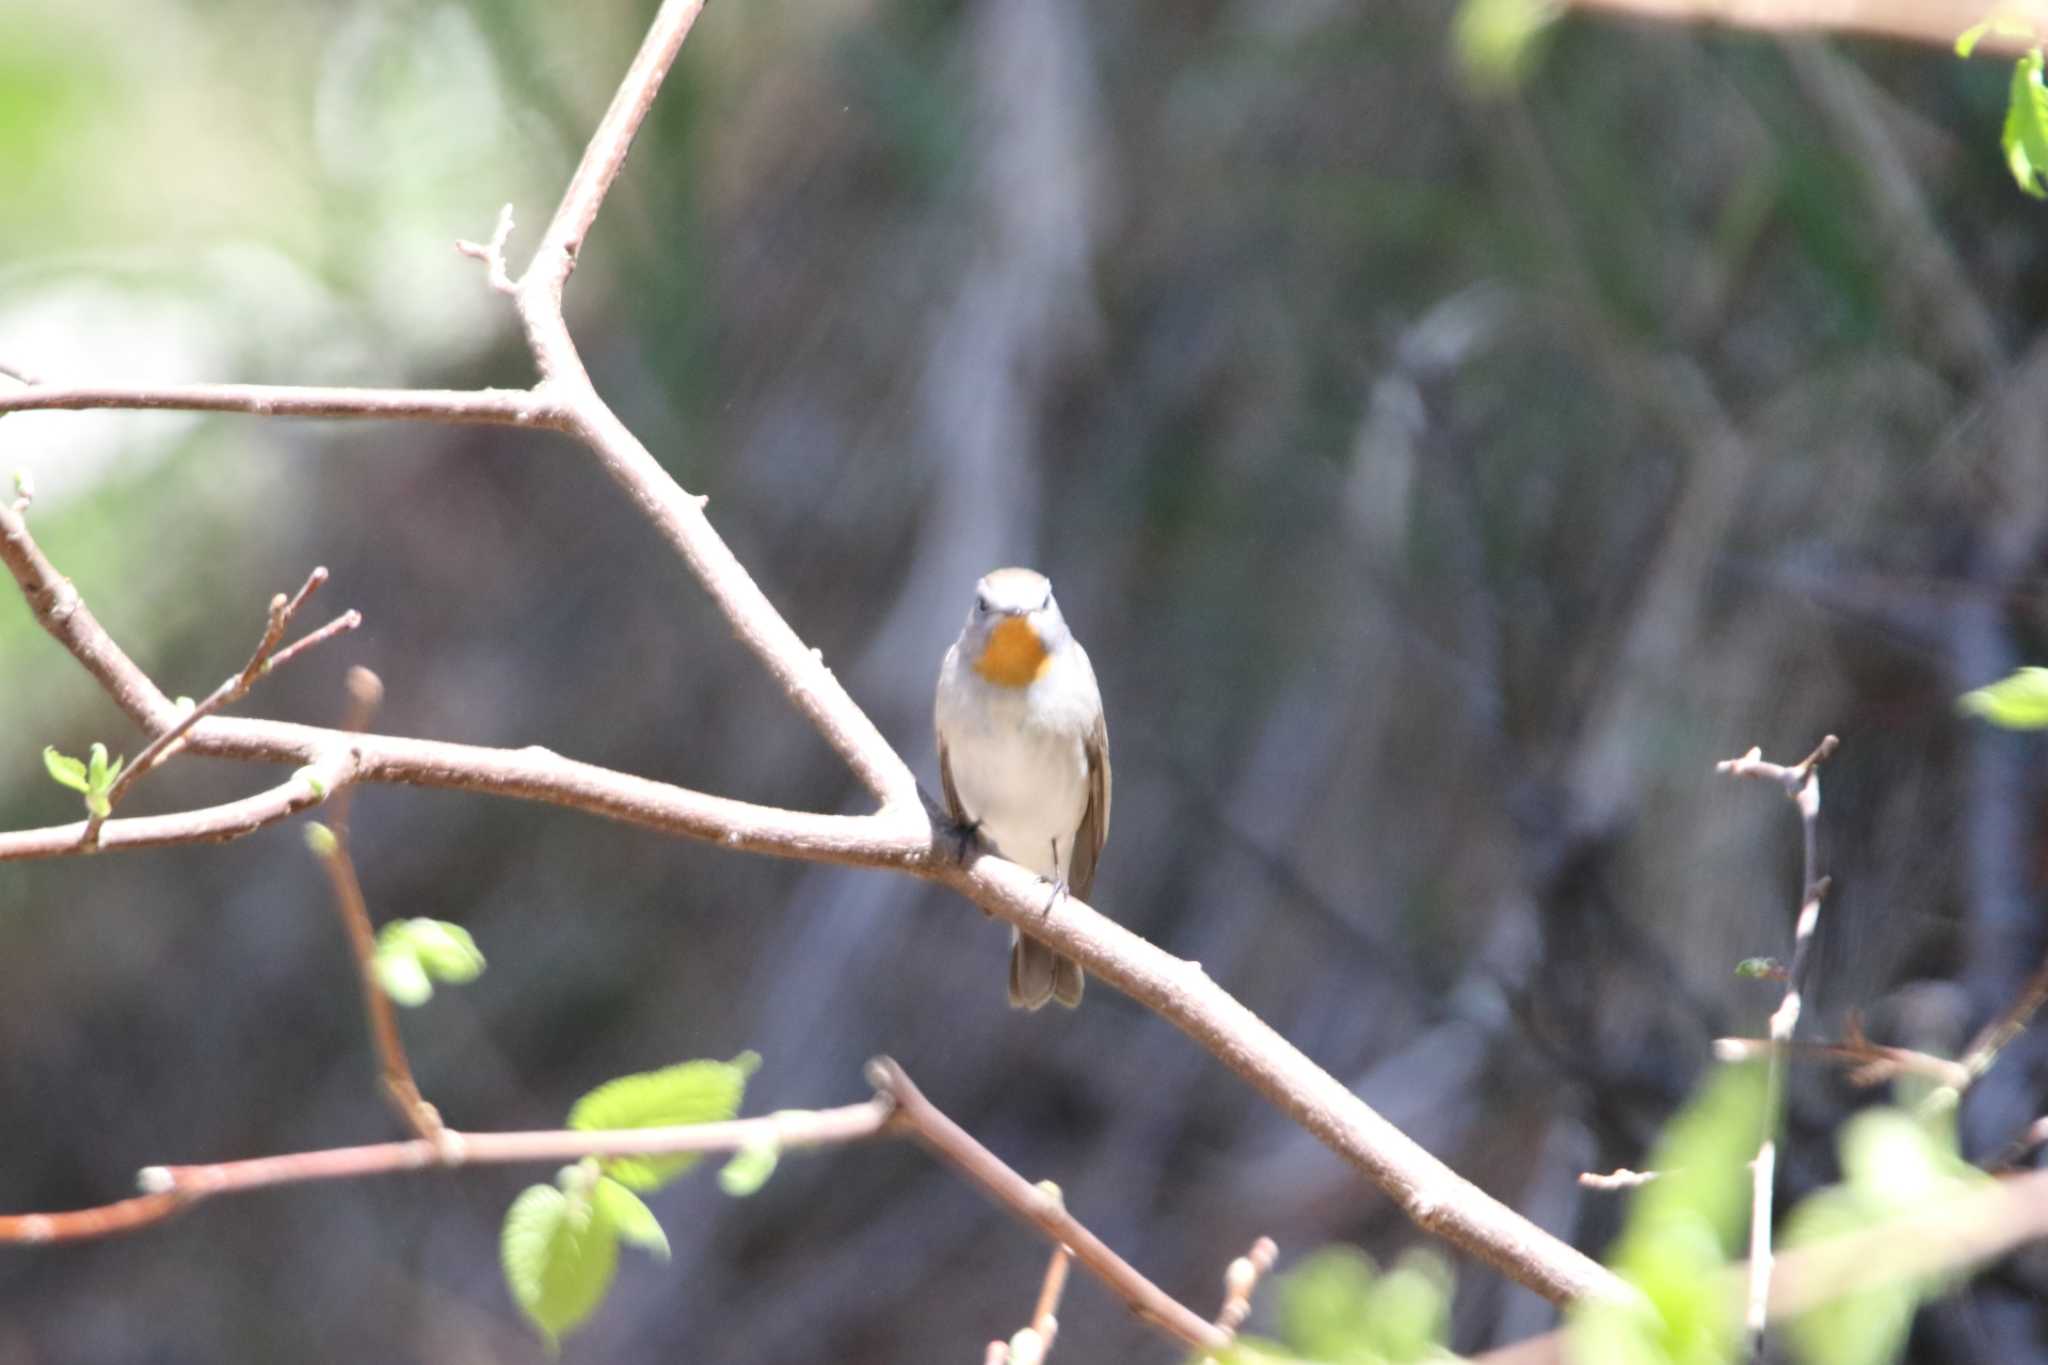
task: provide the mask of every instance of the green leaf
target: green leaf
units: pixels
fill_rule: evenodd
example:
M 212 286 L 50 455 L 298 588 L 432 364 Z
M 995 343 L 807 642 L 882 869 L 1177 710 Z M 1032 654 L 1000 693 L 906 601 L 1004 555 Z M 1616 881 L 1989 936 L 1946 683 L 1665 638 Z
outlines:
M 1314 1252 L 1277 1281 L 1275 1296 L 1280 1334 L 1288 1347 L 1318 1361 L 1357 1359 L 1366 1349 L 1373 1328 L 1365 1312 L 1377 1269 L 1369 1256 L 1353 1247 L 1331 1246 Z
M 89 789 L 104 792 L 109 783 L 108 754 L 106 746 L 100 742 L 94 742 L 91 746 L 87 773 Z
M 310 821 L 304 826 L 303 836 L 310 851 L 316 856 L 324 860 L 335 856 L 339 849 L 338 839 L 331 828 L 318 821 Z
M 86 766 L 83 761 L 61 754 L 51 746 L 46 746 L 43 753 L 46 769 L 52 779 L 61 785 L 81 793 L 89 791 Z
M 417 956 L 405 950 L 387 950 L 380 947 L 372 958 L 373 972 L 384 993 L 397 1004 L 409 1008 L 418 1007 L 431 999 L 433 992 L 432 980 Z
M 733 1198 L 745 1198 L 757 1193 L 771 1176 L 779 1161 L 779 1145 L 771 1141 L 743 1148 L 732 1156 L 720 1171 L 719 1182 L 724 1192 Z
M 1404 1254 L 1398 1263 L 1374 1282 L 1362 1305 L 1363 1315 L 1371 1327 L 1370 1346 L 1377 1358 L 1392 1365 L 1431 1359 L 1440 1354 L 1448 1340 L 1451 1297 L 1454 1287 L 1452 1271 L 1440 1256 L 1419 1248 Z
M 2048 729 L 2048 667 L 2024 667 L 1999 682 L 1966 693 L 1958 699 L 1958 708 L 1965 714 L 1977 716 L 1995 725 L 2009 729 Z
M 1540 49 L 1538 41 L 1560 12 L 1555 0 L 1463 0 L 1452 20 L 1451 44 L 1466 87 L 1481 95 L 1503 95 L 1515 89 L 1532 66 Z
M 2036 47 L 2021 56 L 2015 64 L 2009 91 L 2007 114 L 2002 131 L 2002 142 L 2012 174 L 2022 191 L 2036 198 L 2048 198 L 2048 189 L 2041 184 L 2041 177 L 2048 172 L 2048 86 L 2043 83 L 2043 49 Z
M 1690 1365 L 1721 1365 L 1732 1358 L 1741 1327 L 1718 1278 L 1746 1230 L 1750 1181 L 1748 1167 L 1762 1132 L 1765 1072 L 1761 1062 L 1722 1068 L 1665 1130 L 1650 1160 L 1662 1178 L 1634 1190 L 1626 1223 L 1608 1263 L 1643 1293 L 1643 1301 L 1588 1300 L 1570 1315 L 1575 1357 L 1589 1360 L 1625 1360 Z
M 1955 49 L 1958 56 L 1966 59 L 1972 56 L 1976 47 L 1987 34 L 2038 42 L 2038 34 L 2033 25 L 2024 16 L 2015 14 L 1994 14 L 1965 30 L 1956 38 Z
M 747 1079 L 759 1064 L 758 1055 L 745 1053 L 730 1062 L 699 1060 L 615 1079 L 586 1094 L 570 1111 L 568 1125 L 575 1130 L 588 1131 L 694 1124 L 727 1120 L 737 1115 Z M 632 1189 L 644 1192 L 656 1190 L 700 1160 L 700 1153 L 686 1153 L 666 1156 L 605 1158 L 604 1172 Z
M 1810 1246 L 1864 1231 L 1919 1209 L 1940 1206 L 1968 1187 L 1990 1179 L 1961 1160 L 1956 1148 L 1950 1114 L 1930 1123 L 1895 1107 L 1865 1111 L 1845 1124 L 1838 1142 L 1845 1181 L 1808 1197 L 1786 1220 L 1784 1241 L 1788 1247 Z M 1958 1276 L 1883 1276 L 1881 1247 L 1858 1269 L 1869 1275 L 1869 1283 L 1792 1321 L 1788 1331 L 1796 1352 L 1805 1365 L 1886 1365 L 1900 1358 L 1914 1314 L 1922 1301 L 1944 1292 Z
M 387 995 L 404 1006 L 418 1006 L 432 997 L 434 981 L 461 984 L 476 979 L 486 964 L 471 935 L 460 926 L 423 917 L 389 922 L 379 930 L 373 966 Z
M 650 1252 L 665 1261 L 671 1257 L 671 1249 L 664 1231 L 648 1206 L 632 1191 L 613 1179 L 602 1177 L 595 1183 L 593 1199 L 598 1211 L 614 1228 L 620 1240 Z
M 501 1264 L 513 1299 L 553 1347 L 561 1336 L 585 1320 L 605 1296 L 616 1271 L 619 1236 L 613 1223 L 599 1212 L 592 1199 L 574 1197 L 551 1185 L 534 1185 L 522 1192 L 508 1209 L 500 1234 Z
M 471 934 L 459 925 L 427 918 L 414 918 L 386 924 L 379 934 L 379 947 L 403 947 L 414 955 L 434 979 L 453 984 L 468 983 L 482 973 L 486 963 Z

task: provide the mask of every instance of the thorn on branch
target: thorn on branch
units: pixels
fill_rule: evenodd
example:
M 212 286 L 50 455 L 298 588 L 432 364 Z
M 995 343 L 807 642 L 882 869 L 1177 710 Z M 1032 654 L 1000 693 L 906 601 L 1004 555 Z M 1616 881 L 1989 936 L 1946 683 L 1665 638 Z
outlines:
M 487 281 L 491 288 L 508 296 L 516 294 L 518 285 L 509 276 L 504 252 L 514 225 L 514 206 L 507 202 L 500 210 L 493 232 L 488 242 L 480 244 L 466 239 L 457 241 L 454 248 L 462 255 L 484 262 L 487 269 Z

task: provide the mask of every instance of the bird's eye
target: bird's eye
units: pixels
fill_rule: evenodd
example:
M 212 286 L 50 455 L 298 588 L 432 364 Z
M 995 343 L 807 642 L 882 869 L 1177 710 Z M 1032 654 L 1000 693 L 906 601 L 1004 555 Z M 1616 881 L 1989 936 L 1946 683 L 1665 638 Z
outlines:
M 984 615 L 988 614 L 992 609 L 990 602 L 986 597 L 977 595 L 976 608 L 977 613 Z
M 1053 594 L 1049 588 L 1048 591 L 1038 610 L 1046 610 L 1051 608 L 1053 604 Z

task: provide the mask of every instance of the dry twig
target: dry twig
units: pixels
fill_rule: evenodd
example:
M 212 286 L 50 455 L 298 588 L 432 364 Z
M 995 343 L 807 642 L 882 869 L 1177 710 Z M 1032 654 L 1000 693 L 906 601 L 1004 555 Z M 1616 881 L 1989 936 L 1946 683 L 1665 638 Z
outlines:
M 1769 1313 L 1776 1141 L 1784 1094 L 1784 1050 L 1791 1044 L 1801 1011 L 1812 945 L 1829 880 L 1819 873 L 1818 824 L 1820 801 L 1818 767 L 1836 750 L 1839 740 L 1830 733 L 1801 763 L 1788 767 L 1765 762 L 1756 747 L 1740 758 L 1717 764 L 1719 773 L 1776 781 L 1795 804 L 1801 820 L 1803 846 L 1801 903 L 1795 926 L 1792 958 L 1785 973 L 1783 999 L 1770 1018 L 1770 1036 L 1774 1045 L 1768 1056 L 1763 1133 L 1752 1169 L 1749 1286 L 1745 1315 L 1752 1359 L 1757 1356 Z

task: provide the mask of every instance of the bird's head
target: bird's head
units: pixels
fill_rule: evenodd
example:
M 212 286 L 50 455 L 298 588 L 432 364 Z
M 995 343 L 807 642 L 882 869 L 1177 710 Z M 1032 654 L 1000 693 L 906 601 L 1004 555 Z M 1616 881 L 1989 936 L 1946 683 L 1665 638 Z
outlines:
M 981 578 L 962 634 L 961 655 L 983 679 L 1000 686 L 1025 687 L 1044 674 L 1055 652 L 1068 640 L 1068 630 L 1052 594 L 1050 582 L 1041 572 L 1014 567 L 995 570 Z

